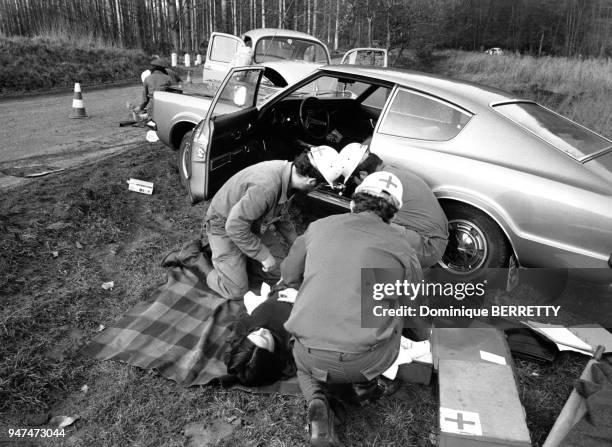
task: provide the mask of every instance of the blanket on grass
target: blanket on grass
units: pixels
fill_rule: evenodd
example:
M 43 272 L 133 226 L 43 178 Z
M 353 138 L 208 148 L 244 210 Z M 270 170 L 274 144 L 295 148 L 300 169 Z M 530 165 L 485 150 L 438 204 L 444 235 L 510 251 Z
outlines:
M 231 336 L 230 324 L 245 310 L 243 302 L 226 300 L 216 295 L 191 269 L 180 267 L 168 269 L 168 281 L 156 289 L 152 295 L 153 303 L 142 303 L 133 308 L 112 327 L 106 328 L 85 347 L 85 353 L 99 360 L 117 360 L 148 370 L 155 370 L 163 376 L 185 386 L 209 384 L 227 373 L 223 358 L 226 347 L 226 339 Z M 272 393 L 300 395 L 297 379 L 293 378 L 260 388 L 235 387 L 251 392 Z

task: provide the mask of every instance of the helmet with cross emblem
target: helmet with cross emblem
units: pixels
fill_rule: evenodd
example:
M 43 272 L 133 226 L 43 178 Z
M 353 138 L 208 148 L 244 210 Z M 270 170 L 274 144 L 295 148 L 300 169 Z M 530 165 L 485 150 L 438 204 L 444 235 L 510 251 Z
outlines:
M 398 177 L 390 172 L 384 171 L 378 171 L 367 176 L 359 186 L 355 189 L 355 193 L 363 192 L 374 196 L 384 198 L 390 203 L 398 209 L 400 209 L 402 205 L 403 187 Z

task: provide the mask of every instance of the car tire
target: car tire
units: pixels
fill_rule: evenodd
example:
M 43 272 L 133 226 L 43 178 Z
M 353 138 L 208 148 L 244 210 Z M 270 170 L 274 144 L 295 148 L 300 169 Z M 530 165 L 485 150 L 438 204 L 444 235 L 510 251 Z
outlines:
M 179 148 L 178 167 L 180 180 L 183 187 L 188 191 L 189 183 L 190 172 L 191 166 L 190 167 L 191 150 L 191 137 L 193 132 L 189 130 L 183 137 Z
M 462 281 L 473 280 L 489 276 L 487 269 L 506 269 L 512 253 L 510 245 L 505 235 L 497 223 L 481 211 L 467 205 L 456 203 L 450 203 L 443 207 L 449 223 L 449 241 L 444 255 L 439 263 L 449 277 Z

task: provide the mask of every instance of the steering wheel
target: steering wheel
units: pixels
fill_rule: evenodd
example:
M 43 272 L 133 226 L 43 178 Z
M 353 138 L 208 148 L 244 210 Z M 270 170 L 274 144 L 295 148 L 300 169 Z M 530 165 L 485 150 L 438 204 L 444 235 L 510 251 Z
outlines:
M 308 96 L 300 103 L 299 112 L 299 117 L 300 123 L 304 130 L 314 139 L 322 139 L 327 136 L 330 121 L 329 114 L 321 100 L 314 96 Z

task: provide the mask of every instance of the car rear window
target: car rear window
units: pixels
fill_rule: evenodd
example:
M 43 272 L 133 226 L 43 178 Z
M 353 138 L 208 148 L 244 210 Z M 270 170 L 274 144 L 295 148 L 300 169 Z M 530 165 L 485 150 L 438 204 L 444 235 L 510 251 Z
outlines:
M 282 60 L 298 60 L 316 63 L 329 63 L 326 50 L 320 43 L 303 39 L 273 36 L 261 38 L 257 43 L 254 52 L 254 62 L 259 63 Z
M 553 146 L 575 159 L 580 160 L 605 148 L 611 146 L 612 142 L 593 132 L 535 103 L 507 103 L 493 106 L 497 111 L 538 136 Z

